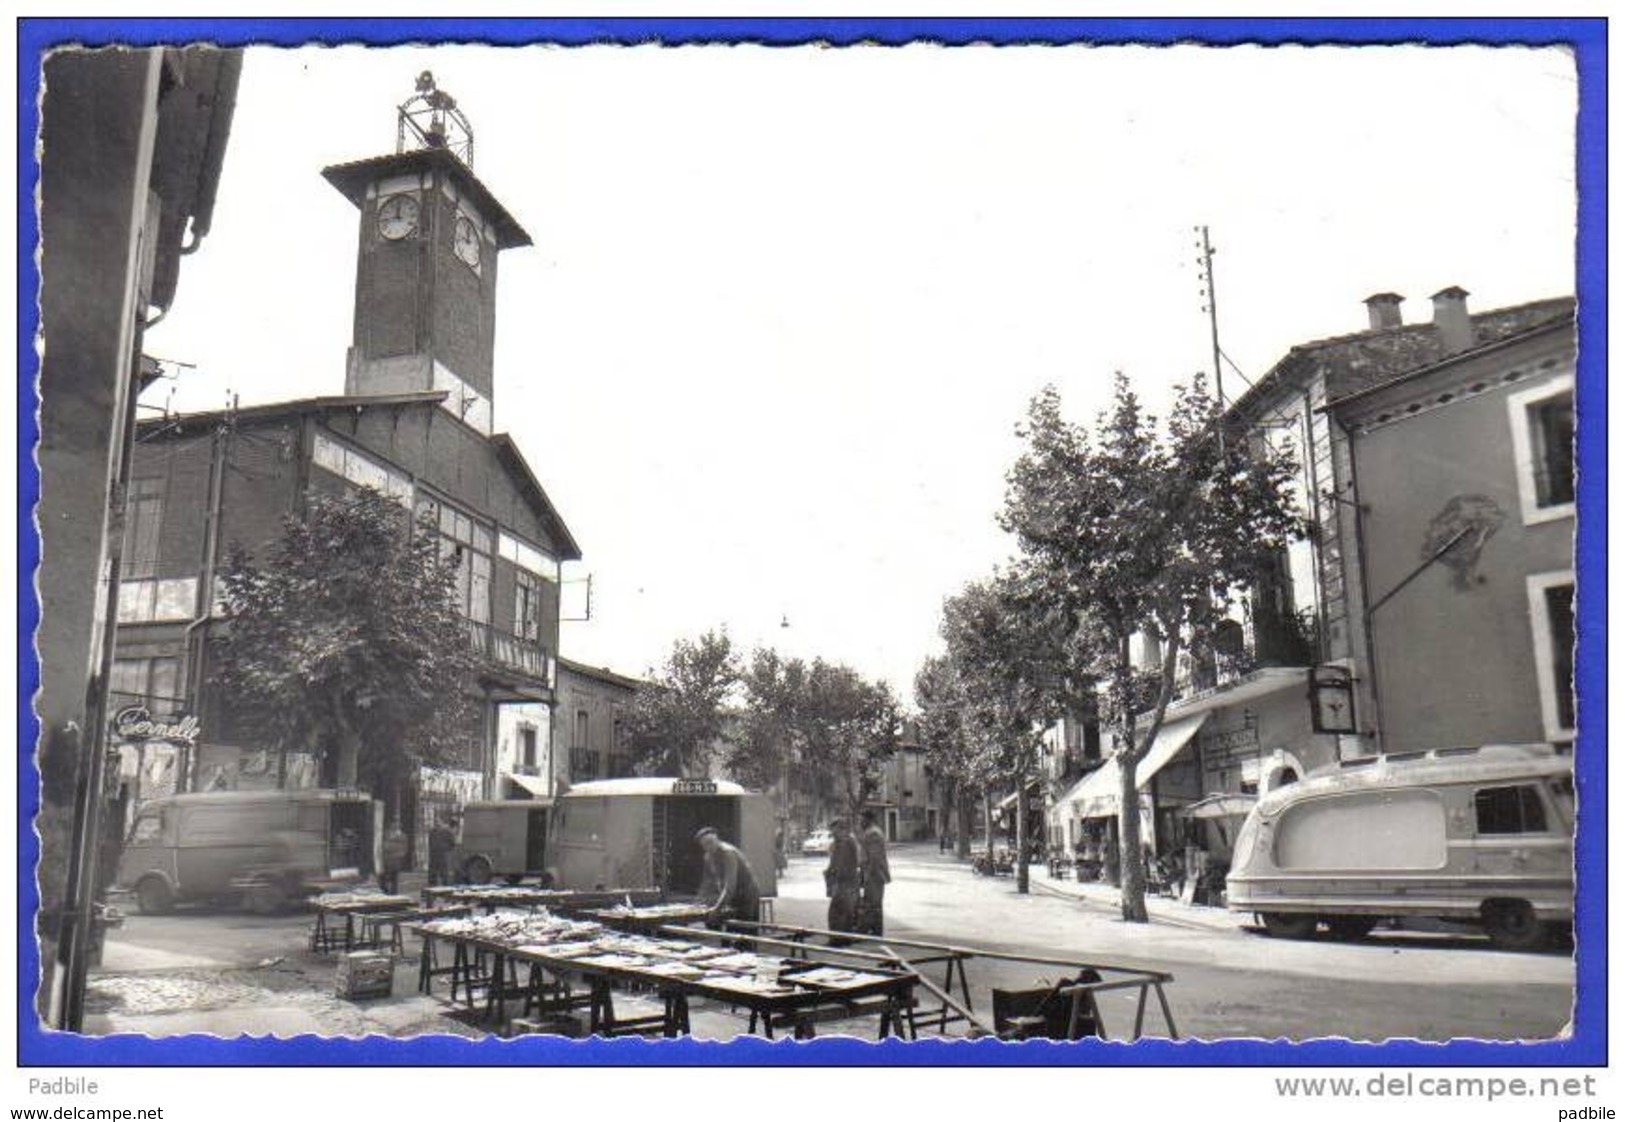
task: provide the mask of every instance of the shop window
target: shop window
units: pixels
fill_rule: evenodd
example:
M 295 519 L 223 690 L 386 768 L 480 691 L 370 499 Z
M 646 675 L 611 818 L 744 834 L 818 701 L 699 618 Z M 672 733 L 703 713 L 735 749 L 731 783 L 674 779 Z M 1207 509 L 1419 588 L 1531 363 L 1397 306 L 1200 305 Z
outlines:
M 1508 835 L 1546 832 L 1548 827 L 1544 808 L 1537 789 L 1532 785 L 1513 786 L 1481 789 L 1475 793 L 1475 809 L 1478 834 L 1483 835 Z
M 1573 377 L 1565 376 L 1508 397 L 1509 417 L 1523 519 L 1527 524 L 1573 515 L 1575 498 L 1574 425 L 1574 396 Z

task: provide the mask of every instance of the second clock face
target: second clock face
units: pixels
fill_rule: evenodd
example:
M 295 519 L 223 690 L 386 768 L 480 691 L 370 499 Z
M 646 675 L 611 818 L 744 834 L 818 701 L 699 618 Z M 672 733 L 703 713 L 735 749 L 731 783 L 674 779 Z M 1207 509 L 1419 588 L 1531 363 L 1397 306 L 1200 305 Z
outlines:
M 471 266 L 477 267 L 480 261 L 481 245 L 479 233 L 473 222 L 466 217 L 459 216 L 455 222 L 453 249 L 457 256 Z
M 379 234 L 388 240 L 398 240 L 414 234 L 418 230 L 419 204 L 416 198 L 410 195 L 393 195 L 379 203 L 377 218 Z

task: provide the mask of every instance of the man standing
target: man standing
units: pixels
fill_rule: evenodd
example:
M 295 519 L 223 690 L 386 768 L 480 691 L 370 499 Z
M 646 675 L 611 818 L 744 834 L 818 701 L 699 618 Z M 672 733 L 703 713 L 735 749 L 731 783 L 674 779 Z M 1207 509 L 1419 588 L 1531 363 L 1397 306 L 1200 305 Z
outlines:
M 865 813 L 862 819 L 864 826 L 861 842 L 862 853 L 861 894 L 859 909 L 859 930 L 877 936 L 884 934 L 883 903 L 886 885 L 890 881 L 889 863 L 886 850 L 886 839 L 876 824 L 873 814 Z
M 736 847 L 720 838 L 715 828 L 707 826 L 697 831 L 695 837 L 705 854 L 705 870 L 700 889 L 701 900 L 710 904 L 709 926 L 720 927 L 731 919 L 760 922 L 760 893 L 753 871 L 742 852 Z
M 828 929 L 837 932 L 855 932 L 859 930 L 857 919 L 861 873 L 861 857 L 859 847 L 846 820 L 837 818 L 831 825 L 830 830 L 833 838 L 825 871 L 826 893 L 830 901 L 828 908 Z
M 429 863 L 429 884 L 436 886 L 450 882 L 449 869 L 450 853 L 455 841 L 455 836 L 451 825 L 443 816 L 437 816 L 430 830 L 428 841 Z

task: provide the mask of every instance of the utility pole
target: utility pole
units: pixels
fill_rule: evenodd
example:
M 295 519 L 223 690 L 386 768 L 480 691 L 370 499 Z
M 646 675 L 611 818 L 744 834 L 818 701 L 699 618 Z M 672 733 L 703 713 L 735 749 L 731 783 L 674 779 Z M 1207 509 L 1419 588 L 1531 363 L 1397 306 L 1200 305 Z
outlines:
M 1196 244 L 1201 254 L 1198 260 L 1202 270 L 1201 279 L 1203 283 L 1202 295 L 1206 301 L 1202 309 L 1208 314 L 1216 395 L 1221 414 L 1225 405 L 1222 374 L 1222 356 L 1219 341 L 1218 328 L 1216 286 L 1213 264 L 1213 255 L 1217 252 L 1210 243 L 1209 228 L 1205 225 L 1196 228 L 1200 235 L 1200 241 Z

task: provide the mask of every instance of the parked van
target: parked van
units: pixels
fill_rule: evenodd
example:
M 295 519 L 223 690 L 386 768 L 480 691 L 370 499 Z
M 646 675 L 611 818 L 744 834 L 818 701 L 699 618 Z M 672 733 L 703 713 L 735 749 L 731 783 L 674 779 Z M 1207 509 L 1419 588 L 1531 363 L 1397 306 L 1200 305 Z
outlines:
M 1523 950 L 1543 944 L 1555 925 L 1572 922 L 1574 808 L 1573 757 L 1549 744 L 1436 750 L 1348 762 L 1262 795 L 1238 834 L 1226 900 L 1231 910 L 1258 914 L 1271 936 L 1309 938 L 1323 921 L 1336 937 L 1361 937 L 1387 917 L 1432 917 L 1482 926 L 1498 947 Z
M 713 826 L 721 838 L 739 847 L 749 862 L 762 895 L 776 895 L 775 814 L 772 800 L 727 781 L 657 778 L 624 778 L 581 783 L 555 798 L 549 846 L 549 871 L 557 887 L 587 890 L 599 888 L 655 888 L 672 897 L 697 895 L 704 872 L 703 852 L 693 836 L 703 826 Z
M 377 865 L 379 806 L 364 793 L 317 789 L 187 793 L 143 802 L 131 824 L 118 865 L 117 886 L 132 891 L 143 914 L 169 912 L 177 902 L 233 899 L 259 911 L 269 911 L 294 898 L 371 876 Z
M 547 841 L 553 799 L 521 799 L 514 800 L 470 802 L 462 809 L 459 839 L 451 857 L 450 868 L 460 881 L 484 885 L 495 877 L 515 881 L 526 876 L 545 876 L 547 868 Z

